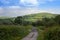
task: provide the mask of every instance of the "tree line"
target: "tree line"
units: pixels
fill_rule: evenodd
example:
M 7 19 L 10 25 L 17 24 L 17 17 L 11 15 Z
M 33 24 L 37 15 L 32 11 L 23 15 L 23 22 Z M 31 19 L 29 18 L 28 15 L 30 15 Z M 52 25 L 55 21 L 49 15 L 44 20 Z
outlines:
M 19 16 L 14 19 L 16 20 L 6 19 L 0 19 L 0 25 L 26 25 L 39 26 L 48 26 L 46 27 L 56 25 L 60 25 L 60 15 L 55 16 L 57 17 L 52 18 L 48 18 L 46 17 L 41 19 L 43 20 L 38 20 L 37 18 L 37 21 L 33 22 L 24 20 L 24 16 Z

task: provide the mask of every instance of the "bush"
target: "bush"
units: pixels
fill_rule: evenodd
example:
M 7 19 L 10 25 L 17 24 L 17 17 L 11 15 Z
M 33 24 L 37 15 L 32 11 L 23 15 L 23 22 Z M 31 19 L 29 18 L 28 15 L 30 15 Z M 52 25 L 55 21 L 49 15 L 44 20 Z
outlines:
M 0 19 L 0 25 L 9 25 L 13 24 L 13 21 L 9 19 Z
M 60 27 L 57 26 L 57 27 L 48 28 L 45 30 L 41 32 L 39 32 L 38 40 L 60 40 Z
M 43 26 L 43 24 L 41 20 L 36 20 L 38 21 L 32 22 L 32 26 L 37 26 L 35 27 L 39 26 Z
M 55 24 L 54 18 L 43 18 L 42 21 L 43 25 L 47 27 L 52 26 Z
M 32 28 L 28 26 L 24 27 L 26 26 L 14 25 L 0 25 L 0 40 L 19 40 L 24 37 L 28 34 L 30 29 Z
M 24 26 L 31 25 L 33 23 L 28 21 L 23 21 L 22 25 Z
M 24 20 L 22 16 L 19 16 L 15 18 L 14 22 L 15 24 L 19 24 L 22 25 L 23 21 Z
M 54 19 L 56 23 L 56 24 L 60 25 L 60 15 L 57 15 Z

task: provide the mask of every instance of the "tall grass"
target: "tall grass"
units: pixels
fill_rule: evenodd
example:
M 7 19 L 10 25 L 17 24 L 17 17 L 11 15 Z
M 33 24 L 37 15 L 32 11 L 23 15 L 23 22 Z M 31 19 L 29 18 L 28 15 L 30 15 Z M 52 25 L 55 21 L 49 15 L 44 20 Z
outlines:
M 26 26 L 14 25 L 0 25 L 0 40 L 19 40 L 24 37 L 29 33 L 29 30 L 31 30 L 31 26 Z
M 41 31 L 39 31 L 39 35 L 37 39 L 38 40 L 60 40 L 60 26 L 55 26 L 47 28 L 45 30 Z

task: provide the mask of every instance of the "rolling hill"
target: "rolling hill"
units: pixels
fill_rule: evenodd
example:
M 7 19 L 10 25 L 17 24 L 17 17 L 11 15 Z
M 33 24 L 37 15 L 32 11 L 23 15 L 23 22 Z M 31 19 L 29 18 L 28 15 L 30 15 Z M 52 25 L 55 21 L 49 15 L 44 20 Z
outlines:
M 29 21 L 33 21 L 40 20 L 43 18 L 47 17 L 48 18 L 55 17 L 57 14 L 45 13 L 38 13 L 34 14 L 26 15 L 24 16 L 25 20 Z
M 48 18 L 55 17 L 57 14 L 48 13 L 44 12 L 40 13 L 38 13 L 26 15 L 23 16 L 24 20 L 29 21 L 33 21 L 33 22 L 37 20 L 41 20 L 43 18 L 47 17 Z M 17 17 L 0 17 L 0 19 L 8 19 L 13 20 Z

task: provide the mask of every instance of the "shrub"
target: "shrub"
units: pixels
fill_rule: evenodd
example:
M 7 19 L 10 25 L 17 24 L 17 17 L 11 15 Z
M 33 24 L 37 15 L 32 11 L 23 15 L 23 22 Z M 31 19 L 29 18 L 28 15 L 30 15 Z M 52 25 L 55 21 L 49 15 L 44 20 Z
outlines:
M 41 20 L 36 20 L 38 21 L 32 22 L 32 26 L 37 26 L 35 27 L 39 26 L 43 26 L 43 24 Z
M 60 25 L 60 15 L 57 15 L 54 20 L 56 21 L 56 24 Z
M 0 25 L 12 25 L 13 23 L 13 21 L 9 19 L 0 19 Z
M 43 18 L 42 21 L 43 25 L 47 27 L 52 26 L 55 24 L 54 18 Z
M 21 25 L 22 24 L 24 19 L 23 18 L 22 16 L 19 16 L 15 18 L 14 23 L 16 24 L 20 24 Z
M 14 25 L 0 25 L 0 40 L 19 40 L 24 37 L 29 33 L 29 29 L 32 29 L 28 26 L 24 27 L 26 26 Z
M 48 28 L 42 32 L 41 33 L 39 32 L 40 33 L 38 37 L 38 40 L 60 40 L 60 27 L 51 27 L 53 28 Z

